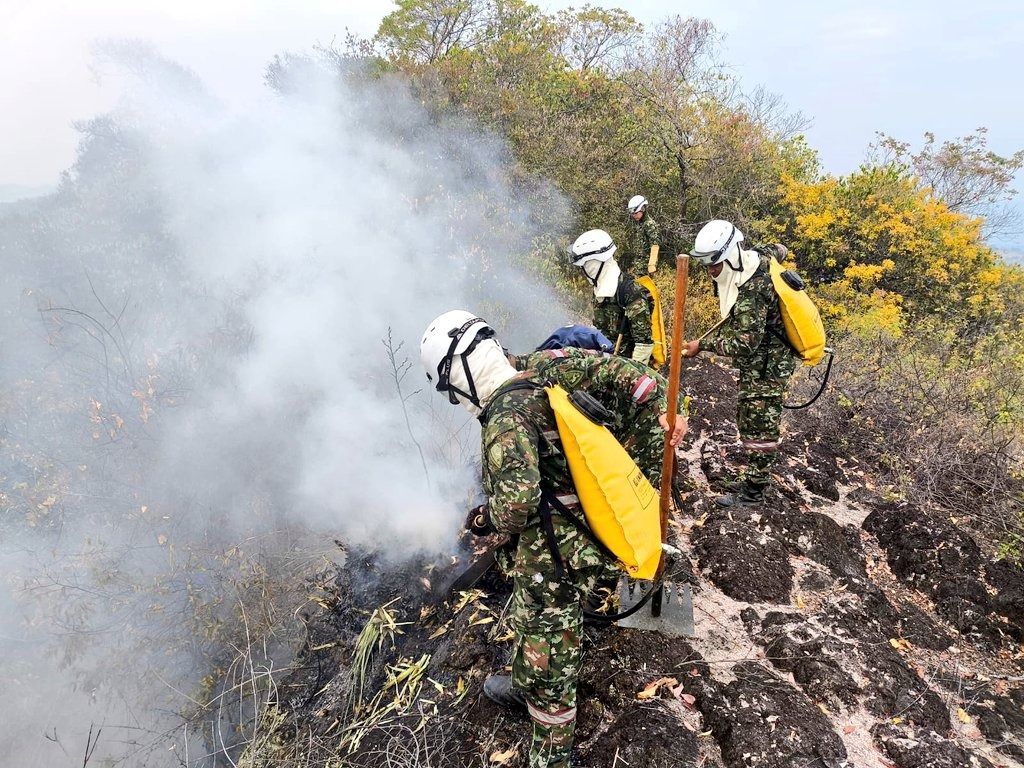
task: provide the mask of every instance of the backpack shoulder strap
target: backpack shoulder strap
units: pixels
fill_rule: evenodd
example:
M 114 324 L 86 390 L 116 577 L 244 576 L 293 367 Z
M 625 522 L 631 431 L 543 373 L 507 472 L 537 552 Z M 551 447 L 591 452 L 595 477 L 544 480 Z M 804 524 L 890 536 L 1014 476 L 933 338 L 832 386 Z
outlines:
M 478 418 L 481 423 L 485 422 L 489 414 L 492 407 L 507 394 L 514 391 L 527 390 L 537 390 L 544 389 L 544 384 L 528 379 L 518 379 L 500 387 L 492 396 L 486 407 L 482 410 Z

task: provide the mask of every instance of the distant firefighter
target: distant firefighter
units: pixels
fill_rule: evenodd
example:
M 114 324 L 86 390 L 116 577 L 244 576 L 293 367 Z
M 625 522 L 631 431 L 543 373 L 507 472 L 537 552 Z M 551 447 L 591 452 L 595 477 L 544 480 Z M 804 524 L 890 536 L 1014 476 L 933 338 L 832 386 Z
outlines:
M 630 258 L 627 269 L 635 277 L 655 274 L 658 264 L 659 253 L 661 246 L 661 232 L 658 223 L 650 214 L 648 199 L 640 195 L 635 195 L 629 201 L 627 207 L 631 221 L 628 252 Z

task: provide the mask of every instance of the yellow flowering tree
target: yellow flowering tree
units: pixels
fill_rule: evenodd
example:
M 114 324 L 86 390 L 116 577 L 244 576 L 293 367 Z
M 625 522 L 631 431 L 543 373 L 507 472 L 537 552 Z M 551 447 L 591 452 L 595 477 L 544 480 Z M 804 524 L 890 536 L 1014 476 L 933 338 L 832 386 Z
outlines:
M 1005 276 L 994 251 L 983 242 L 982 219 L 954 211 L 897 165 L 864 168 L 844 178 L 826 177 L 809 183 L 784 174 L 781 179 L 779 215 L 765 226 L 767 233 L 790 246 L 799 257 L 799 267 L 843 303 L 852 302 L 846 309 L 854 311 L 866 301 L 874 307 L 881 301 L 889 315 L 897 308 L 915 315 L 934 314 L 951 318 L 976 319 L 999 309 L 995 287 Z

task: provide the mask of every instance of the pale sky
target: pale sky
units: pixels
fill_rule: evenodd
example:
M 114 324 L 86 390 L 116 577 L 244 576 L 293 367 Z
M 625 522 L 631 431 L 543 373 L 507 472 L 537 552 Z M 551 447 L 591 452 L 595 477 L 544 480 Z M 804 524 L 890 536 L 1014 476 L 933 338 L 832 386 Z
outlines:
M 814 121 L 807 135 L 828 170 L 844 174 L 859 165 L 877 129 L 916 142 L 927 129 L 946 139 L 988 125 L 993 149 L 1006 154 L 1024 146 L 1024 103 L 1016 63 L 1024 44 L 1024 13 L 1019 0 L 975 0 L 971 3 L 906 0 L 899 3 L 870 0 L 797 1 L 719 0 L 634 0 L 617 3 L 647 24 L 673 13 L 709 17 L 724 34 L 727 59 L 746 86 L 764 85 Z M 131 36 L 152 42 L 163 54 L 195 70 L 219 96 L 244 100 L 260 93 L 263 67 L 275 52 L 308 50 L 312 45 L 342 39 L 346 29 L 369 36 L 393 5 L 387 0 L 0 0 L 0 184 L 50 185 L 72 161 L 77 137 L 70 124 L 104 110 L 116 96 L 116 87 L 98 82 L 90 68 L 90 45 L 96 39 Z M 564 0 L 544 0 L 542 7 L 553 9 L 570 5 Z

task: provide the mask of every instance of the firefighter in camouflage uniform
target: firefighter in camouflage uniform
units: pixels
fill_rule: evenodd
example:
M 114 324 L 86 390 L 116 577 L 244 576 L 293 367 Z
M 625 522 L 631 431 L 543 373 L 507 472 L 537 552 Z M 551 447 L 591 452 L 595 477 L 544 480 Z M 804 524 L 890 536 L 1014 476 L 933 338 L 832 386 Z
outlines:
M 631 220 L 629 248 L 630 259 L 627 270 L 634 276 L 654 275 L 657 269 L 659 252 L 661 247 L 661 232 L 658 224 L 648 211 L 649 201 L 641 195 L 635 195 L 629 200 L 627 207 Z
M 537 374 L 514 370 L 488 324 L 467 312 L 456 310 L 440 315 L 428 326 L 421 343 L 421 360 L 437 389 L 478 417 L 482 426 L 482 472 L 487 504 L 471 513 L 470 529 L 479 535 L 497 531 L 510 536 L 510 544 L 498 561 L 513 583 L 510 618 L 515 634 L 511 676 L 493 675 L 485 679 L 484 694 L 503 705 L 525 707 L 533 723 L 529 768 L 564 768 L 569 766 L 576 718 L 576 690 L 581 661 L 582 603 L 592 585 L 606 578 L 613 565 L 588 537 L 558 514 L 557 506 L 579 507 L 553 414 Z M 665 390 L 652 376 L 631 365 L 599 372 L 609 361 L 593 357 L 594 376 L 626 391 L 639 407 L 652 402 L 651 415 L 666 406 Z M 550 515 L 557 561 L 542 526 L 543 515 Z M 673 442 L 680 440 L 686 420 L 676 419 Z M 668 419 L 662 411 L 659 421 L 667 427 Z
M 651 294 L 620 268 L 614 257 L 616 248 L 610 236 L 604 230 L 591 230 L 582 234 L 572 245 L 570 257 L 574 265 L 580 267 L 594 288 L 593 325 L 614 342 L 618 342 L 617 354 L 647 365 L 650 361 L 654 348 L 652 323 L 653 301 Z
M 733 492 L 715 499 L 718 504 L 725 507 L 760 503 L 769 484 L 779 445 L 784 395 L 799 360 L 786 338 L 778 298 L 769 273 L 769 257 L 757 251 L 742 249 L 743 234 L 728 221 L 714 220 L 705 224 L 698 234 L 691 256 L 707 266 L 716 286 L 723 322 L 700 341 L 688 341 L 685 354 L 692 357 L 702 351 L 731 357 L 739 373 L 737 424 L 741 443 L 746 455 L 746 468 L 731 484 Z

